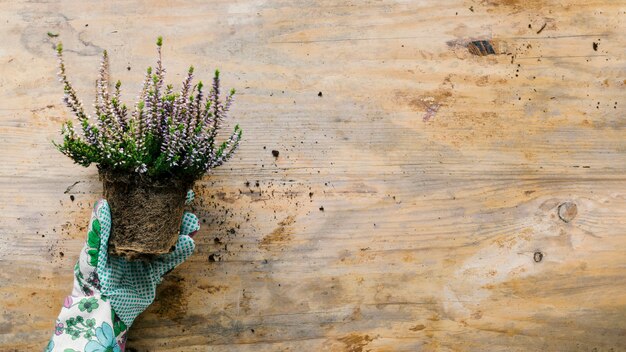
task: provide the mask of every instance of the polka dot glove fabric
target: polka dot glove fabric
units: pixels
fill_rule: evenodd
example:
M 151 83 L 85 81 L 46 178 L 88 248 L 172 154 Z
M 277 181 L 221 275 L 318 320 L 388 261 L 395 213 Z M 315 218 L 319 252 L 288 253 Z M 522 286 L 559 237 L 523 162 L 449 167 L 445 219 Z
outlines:
M 192 238 L 199 229 L 199 222 L 195 215 L 188 212 L 184 214 L 179 237 L 173 252 L 157 257 L 152 262 L 128 261 L 120 257 L 108 255 L 108 243 L 111 227 L 111 215 L 109 206 L 105 199 L 101 199 L 95 203 L 90 221 L 87 240 L 74 267 L 74 283 L 72 294 L 66 297 L 55 326 L 53 335 L 44 351 L 77 352 L 124 351 L 127 331 L 137 316 L 153 302 L 157 286 L 165 274 L 187 259 L 194 251 L 195 245 Z M 187 203 L 192 202 L 194 195 L 190 190 L 187 195 Z

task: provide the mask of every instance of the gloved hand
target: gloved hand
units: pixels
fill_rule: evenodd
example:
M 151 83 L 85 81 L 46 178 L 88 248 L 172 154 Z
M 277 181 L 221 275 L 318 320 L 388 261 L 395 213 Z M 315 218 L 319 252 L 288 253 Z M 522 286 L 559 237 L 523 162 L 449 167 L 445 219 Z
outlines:
M 66 297 L 60 314 L 57 319 L 54 334 L 44 351 L 85 352 L 124 351 L 127 332 L 136 317 L 148 307 L 154 300 L 157 285 L 161 282 L 163 275 L 184 261 L 193 253 L 195 246 L 192 237 L 199 228 L 199 221 L 193 213 L 185 212 L 179 238 L 173 252 L 159 256 L 150 262 L 135 261 L 131 262 L 121 257 L 107 255 L 108 243 L 111 227 L 111 216 L 109 206 L 105 199 L 101 199 L 95 203 L 89 227 L 87 241 L 74 268 L 74 287 L 71 295 Z M 187 193 L 187 203 L 193 199 L 193 191 Z

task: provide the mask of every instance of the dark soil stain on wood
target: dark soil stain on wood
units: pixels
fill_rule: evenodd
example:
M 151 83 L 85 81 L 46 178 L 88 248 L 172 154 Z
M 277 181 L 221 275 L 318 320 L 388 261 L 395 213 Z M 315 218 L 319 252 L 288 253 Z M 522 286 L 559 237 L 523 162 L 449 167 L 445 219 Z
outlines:
M 151 308 L 156 314 L 162 318 L 166 318 L 179 323 L 187 314 L 188 302 L 184 287 L 184 278 L 177 276 L 168 275 L 164 279 L 161 285 L 158 287 L 155 301 Z
M 418 324 L 414 326 L 409 329 L 409 330 L 414 331 L 419 331 L 425 329 L 425 325 L 422 324 Z
M 446 106 L 446 102 L 452 97 L 452 93 L 453 85 L 449 77 L 446 77 L 438 89 L 431 91 L 425 92 L 418 97 L 410 96 L 410 93 L 406 92 L 396 92 L 396 99 L 400 102 L 408 105 L 410 109 L 420 114 L 424 113 L 422 120 L 425 122 L 432 120 L 436 115 L 440 108 Z
M 346 345 L 345 352 L 365 352 L 364 347 L 375 339 L 367 335 L 361 335 L 354 333 L 338 339 L 338 340 Z
M 216 286 L 212 285 L 201 285 L 197 288 L 207 291 L 210 294 L 214 294 L 222 291 L 228 289 L 228 287 L 227 286 L 219 285 Z
M 263 238 L 260 243 L 260 247 L 264 248 L 274 243 L 281 242 L 285 242 L 290 240 L 292 236 L 288 227 L 295 222 L 294 216 L 288 216 L 280 222 L 279 222 L 277 227 L 268 235 Z

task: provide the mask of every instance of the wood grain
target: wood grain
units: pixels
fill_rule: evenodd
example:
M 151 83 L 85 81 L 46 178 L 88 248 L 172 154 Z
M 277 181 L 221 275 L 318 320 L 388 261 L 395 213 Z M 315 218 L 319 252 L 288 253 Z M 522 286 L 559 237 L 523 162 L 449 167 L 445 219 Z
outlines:
M 102 191 L 95 168 L 81 169 L 51 147 L 63 120 L 71 116 L 62 105 L 52 44 L 61 39 L 67 51 L 68 73 L 86 103 L 91 101 L 100 52 L 109 50 L 114 78 L 121 78 L 128 103 L 135 98 L 144 68 L 154 63 L 154 38 L 164 35 L 164 61 L 171 81 L 178 84 L 190 63 L 205 81 L 216 67 L 222 69 L 224 86 L 240 91 L 232 115 L 244 130 L 244 141 L 235 159 L 197 184 L 194 210 L 202 220 L 196 255 L 169 275 L 159 290 L 157 301 L 135 322 L 130 335 L 128 351 L 626 351 L 626 134 L 624 90 L 626 83 L 625 1 L 454 0 L 432 1 L 214 1 L 86 2 L 74 1 L 0 2 L 3 36 L 0 53 L 0 351 L 40 351 L 49 337 L 64 296 L 70 292 L 73 265 L 84 240 L 91 207 Z

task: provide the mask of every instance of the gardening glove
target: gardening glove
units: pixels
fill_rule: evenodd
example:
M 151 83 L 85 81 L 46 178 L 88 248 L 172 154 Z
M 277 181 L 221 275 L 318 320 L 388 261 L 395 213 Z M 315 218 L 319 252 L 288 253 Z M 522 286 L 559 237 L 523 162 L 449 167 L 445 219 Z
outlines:
M 56 321 L 54 333 L 44 351 L 81 352 L 103 352 L 107 351 L 124 352 L 127 332 L 136 317 L 148 307 L 154 300 L 157 285 L 161 282 L 162 276 L 184 261 L 193 253 L 195 246 L 192 236 L 199 230 L 199 222 L 194 214 L 185 211 L 178 241 L 173 252 L 159 256 L 150 262 L 128 261 L 122 257 L 108 256 L 108 241 L 111 229 L 111 217 L 109 205 L 105 199 L 95 202 L 89 226 L 87 241 L 74 268 L 74 283 L 72 294 L 66 297 L 60 314 Z M 187 193 L 187 204 L 193 199 L 193 191 Z

